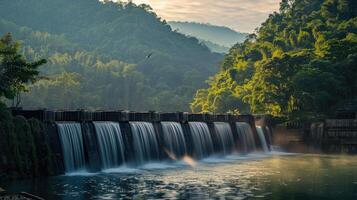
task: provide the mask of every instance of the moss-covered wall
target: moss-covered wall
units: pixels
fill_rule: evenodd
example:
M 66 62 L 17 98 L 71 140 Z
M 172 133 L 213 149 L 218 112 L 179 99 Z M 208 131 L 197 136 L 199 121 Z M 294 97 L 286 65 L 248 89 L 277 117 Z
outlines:
M 36 119 L 30 119 L 28 120 L 21 116 L 12 116 L 10 112 L 4 107 L 0 105 L 0 180 L 10 179 L 14 179 L 35 178 L 33 177 L 52 175 L 56 173 L 53 170 L 53 157 L 47 142 L 46 143 L 47 137 L 44 124 Z

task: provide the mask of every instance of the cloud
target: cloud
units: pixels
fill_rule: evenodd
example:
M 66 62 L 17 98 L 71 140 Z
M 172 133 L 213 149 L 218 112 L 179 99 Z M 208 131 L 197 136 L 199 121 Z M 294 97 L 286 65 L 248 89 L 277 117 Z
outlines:
M 265 21 L 269 14 L 279 9 L 279 2 L 282 0 L 222 0 L 218 1 L 214 0 L 134 0 L 132 1 L 138 4 L 145 3 L 150 5 L 159 16 L 168 21 L 174 20 L 177 21 L 193 21 L 227 26 L 239 31 L 248 32 L 253 32 L 255 28 L 259 27 L 261 23 Z

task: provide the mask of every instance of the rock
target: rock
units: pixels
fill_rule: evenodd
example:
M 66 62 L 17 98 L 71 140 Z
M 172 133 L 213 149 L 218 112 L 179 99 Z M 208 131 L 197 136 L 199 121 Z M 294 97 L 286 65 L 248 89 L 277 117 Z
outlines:
M 0 187 L 0 193 L 1 193 L 5 192 L 5 190 Z

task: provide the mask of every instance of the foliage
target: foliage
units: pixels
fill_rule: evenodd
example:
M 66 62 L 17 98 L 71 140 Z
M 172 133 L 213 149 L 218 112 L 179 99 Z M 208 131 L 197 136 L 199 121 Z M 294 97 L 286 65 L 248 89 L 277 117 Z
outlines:
M 0 139 L 1 137 L 0 144 L 0 153 L 1 157 L 0 162 L 0 179 L 4 179 L 10 177 L 15 177 L 20 176 L 16 173 L 17 171 L 17 167 L 20 166 L 19 151 L 19 145 L 17 140 L 16 135 L 13 130 L 14 130 L 14 125 L 12 119 L 11 113 L 6 110 L 5 106 L 0 104 Z
M 21 177 L 32 176 L 30 175 L 35 175 L 38 170 L 36 151 L 33 139 L 31 132 L 31 129 L 27 121 L 24 117 L 20 116 L 15 116 L 13 119 L 14 128 L 13 132 L 16 136 L 16 141 L 18 144 L 18 159 L 17 157 L 18 173 L 19 171 Z
M 43 124 L 37 120 L 33 119 L 27 120 L 21 116 L 15 116 L 14 118 L 4 105 L 0 104 L 0 109 L 0 180 L 10 179 L 29 178 L 36 177 L 42 175 L 53 175 L 53 161 L 51 151 L 47 144 Z
M 46 62 L 45 60 L 41 60 L 34 62 L 27 62 L 23 56 L 18 53 L 19 49 L 19 44 L 13 41 L 11 34 L 6 34 L 4 37 L 0 38 L 0 83 L 1 81 L 0 90 L 0 98 L 4 97 L 8 99 L 13 99 L 21 92 L 27 91 L 26 84 L 30 82 L 34 82 L 37 78 L 39 74 L 38 67 Z
M 53 169 L 53 156 L 50 148 L 48 142 L 48 138 L 46 134 L 45 127 L 45 125 L 40 121 L 36 119 L 29 119 L 28 122 L 31 129 L 31 132 L 36 149 L 36 156 L 37 160 L 36 161 L 37 167 L 34 168 L 34 174 L 37 176 L 41 176 L 52 175 L 55 173 Z
M 263 114 L 270 114 L 274 116 L 288 118 L 288 120 L 301 120 L 313 118 L 323 118 L 331 114 L 340 101 L 357 98 L 357 2 L 352 0 L 282 0 L 280 12 L 271 14 L 261 27 L 242 44 L 235 45 L 225 57 L 220 72 L 213 78 L 209 80 L 210 88 L 199 90 L 191 106 L 192 110 L 199 112 L 225 112 L 230 111 L 249 112 Z
M 0 180 L 6 179 L 25 178 L 31 178 L 40 175 L 40 171 L 39 167 L 44 170 L 41 174 L 46 175 L 50 175 L 51 160 L 45 158 L 51 156 L 49 148 L 46 149 L 42 148 L 44 142 L 41 135 L 39 134 L 41 123 L 31 119 L 31 125 L 23 116 L 15 116 L 14 118 L 1 100 L 0 102 Z M 19 53 L 20 47 L 19 43 L 13 42 L 11 34 L 7 34 L 0 39 L 0 98 L 12 99 L 16 97 L 19 102 L 19 93 L 27 91 L 27 84 L 35 82 L 39 77 L 38 67 L 47 62 L 43 59 L 33 62 L 28 62 L 24 56 Z M 41 147 L 39 152 L 35 147 Z
M 23 107 L 43 107 L 67 109 L 87 108 L 101 109 L 160 110 L 164 111 L 189 110 L 189 103 L 197 89 L 205 86 L 204 80 L 218 71 L 214 66 L 220 61 L 222 55 L 213 53 L 195 38 L 190 38 L 182 34 L 172 31 L 170 26 L 156 15 L 149 6 L 118 2 L 91 0 L 2 0 L 0 4 L 0 35 L 10 31 L 17 39 L 22 40 L 23 52 L 29 59 L 48 58 L 48 64 L 41 68 L 41 75 L 48 77 L 31 86 L 30 93 L 23 96 Z M 65 84 L 67 77 L 70 82 Z M 158 104 L 162 102 L 166 105 Z

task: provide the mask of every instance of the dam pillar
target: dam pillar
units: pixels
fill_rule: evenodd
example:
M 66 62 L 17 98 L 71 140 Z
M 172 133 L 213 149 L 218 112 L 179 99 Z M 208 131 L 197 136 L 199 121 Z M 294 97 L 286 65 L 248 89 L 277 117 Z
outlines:
M 98 149 L 98 145 L 96 131 L 93 123 L 88 121 L 82 121 L 81 124 L 83 139 L 84 146 L 85 152 L 85 157 L 87 168 L 90 172 L 93 172 L 100 171 L 101 167 L 101 163 L 99 154 Z

